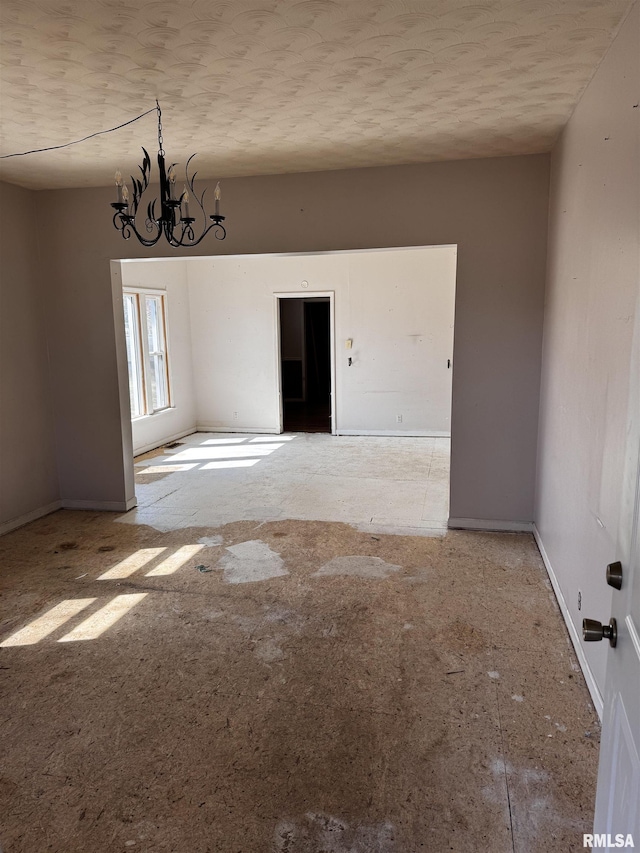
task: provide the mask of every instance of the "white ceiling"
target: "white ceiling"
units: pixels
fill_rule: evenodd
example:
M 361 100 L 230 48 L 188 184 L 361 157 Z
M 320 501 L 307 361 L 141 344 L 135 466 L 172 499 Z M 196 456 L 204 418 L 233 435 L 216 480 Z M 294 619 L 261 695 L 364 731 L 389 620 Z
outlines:
M 195 151 L 199 176 L 217 177 L 319 170 L 531 153 L 550 150 L 631 4 L 625 0 L 278 0 L 1 0 L 2 28 L 0 153 L 5 154 L 64 143 L 124 122 L 149 109 L 161 99 L 166 157 L 182 164 Z M 137 169 L 143 144 L 153 156 L 157 149 L 156 119 L 154 113 L 123 129 L 59 151 L 0 160 L 0 178 L 34 188 L 108 185 L 117 166 L 126 174 Z

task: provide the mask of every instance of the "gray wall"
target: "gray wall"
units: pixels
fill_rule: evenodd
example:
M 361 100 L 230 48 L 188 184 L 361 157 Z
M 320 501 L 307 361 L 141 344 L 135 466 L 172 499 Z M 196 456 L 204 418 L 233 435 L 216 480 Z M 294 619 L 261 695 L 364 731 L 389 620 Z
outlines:
M 214 248 L 230 253 L 449 243 L 459 244 L 453 423 L 452 516 L 511 521 L 531 520 L 544 256 L 547 161 L 543 156 L 315 174 L 239 179 L 225 182 L 225 201 L 230 221 L 230 239 Z M 36 200 L 40 227 L 42 296 L 48 320 L 53 396 L 56 402 L 56 438 L 62 497 L 67 504 L 121 506 L 129 496 L 123 466 L 128 441 L 122 437 L 123 412 L 114 342 L 118 330 L 113 318 L 109 258 L 150 256 L 137 244 L 123 242 L 109 225 L 110 190 L 78 190 L 29 194 L 7 185 L 4 196 Z M 19 281 L 21 273 L 34 285 L 31 265 L 35 248 L 11 237 L 3 259 L 3 284 Z M 39 429 L 37 453 L 51 456 L 50 411 L 45 372 L 28 384 L 41 409 L 31 427 Z M 9 489 L 9 516 L 19 515 L 43 504 L 32 474 L 24 501 L 20 490 Z M 2 315 L 9 331 L 25 325 L 24 345 L 30 323 L 34 330 L 40 302 L 35 298 L 25 322 L 14 295 Z M 4 382 L 4 434 L 24 435 L 19 407 L 5 404 L 15 394 Z M 5 366 L 20 349 L 20 343 L 6 336 Z M 27 346 L 30 360 L 44 353 L 42 335 L 36 347 Z M 38 465 L 47 480 L 49 462 Z M 47 498 L 57 498 L 57 489 L 47 490 Z
M 42 300 L 36 272 L 35 193 L 4 183 L 0 188 L 0 252 L 1 264 L 0 287 L 0 532 L 9 529 L 25 516 L 35 516 L 58 500 L 59 494 L 53 435 L 53 416 L 49 384 L 49 373 Z
M 605 566 L 615 558 L 621 497 L 629 384 L 640 380 L 629 371 L 634 315 L 639 286 L 640 182 L 640 150 L 638 142 L 640 87 L 640 7 L 636 5 L 589 85 L 553 153 L 552 164 L 548 271 L 541 398 L 536 523 L 541 543 L 598 706 L 604 685 L 606 653 L 605 644 L 582 644 L 578 631 L 583 615 L 604 622 L 609 620 L 611 591 L 605 582 Z M 582 611 L 578 612 L 578 590 L 582 593 Z
M 451 516 L 502 521 L 532 521 L 533 510 L 548 199 L 548 155 L 531 156 L 225 180 L 223 204 L 230 236 L 223 244 L 210 238 L 190 254 L 280 252 L 458 243 L 458 266 L 453 388 Z M 46 278 L 61 485 L 63 498 L 91 502 L 123 501 L 121 417 L 112 310 L 108 259 L 174 255 L 173 249 L 146 250 L 132 241 L 124 242 L 110 224 L 113 189 L 39 192 L 42 272 Z

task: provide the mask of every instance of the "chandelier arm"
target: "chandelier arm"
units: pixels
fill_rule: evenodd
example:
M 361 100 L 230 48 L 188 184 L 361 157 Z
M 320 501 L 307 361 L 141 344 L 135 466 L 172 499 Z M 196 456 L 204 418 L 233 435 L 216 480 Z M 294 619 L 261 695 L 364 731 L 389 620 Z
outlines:
M 225 227 L 219 222 L 215 222 L 208 230 L 214 229 L 214 237 L 218 240 L 222 241 L 226 238 L 227 234 Z
M 129 239 L 132 233 L 136 236 L 140 243 L 146 247 L 152 247 L 157 243 L 162 235 L 162 231 L 157 222 L 153 223 L 158 227 L 158 231 L 154 238 L 150 238 L 144 237 L 138 230 L 133 216 L 127 216 L 117 213 L 114 217 L 114 224 L 122 234 L 125 239 Z M 120 224 L 116 224 L 116 218 L 118 218 Z
M 184 238 L 189 235 L 187 231 L 184 227 L 179 241 L 174 236 L 175 243 L 171 243 L 177 247 L 184 247 L 186 248 L 198 245 L 211 230 L 215 228 L 214 235 L 219 240 L 223 240 L 226 236 L 226 231 L 223 225 L 219 222 L 214 222 L 208 226 L 197 239 L 191 236 L 187 242 Z M 223 236 L 218 236 L 220 232 Z M 193 236 L 193 231 L 191 228 L 191 232 Z
M 181 245 L 190 245 L 188 244 L 184 244 L 183 241 L 185 237 L 190 241 L 195 241 L 195 234 L 191 223 L 185 223 L 182 228 L 182 232 L 179 241 Z
M 188 248 L 197 245 L 202 240 L 207 231 L 203 232 L 196 240 L 192 226 L 188 224 L 183 227 L 179 238 L 174 235 L 172 244 L 177 248 Z
M 181 220 L 181 226 L 180 237 L 176 236 L 176 226 L 169 222 L 164 222 L 164 232 L 168 243 L 175 248 L 188 247 L 192 245 L 196 245 L 202 237 L 195 241 L 195 237 L 192 226 L 191 221 L 185 222 Z
M 126 224 L 126 220 L 122 218 L 121 211 L 116 208 L 113 218 L 113 224 L 116 229 L 123 231 L 123 229 Z

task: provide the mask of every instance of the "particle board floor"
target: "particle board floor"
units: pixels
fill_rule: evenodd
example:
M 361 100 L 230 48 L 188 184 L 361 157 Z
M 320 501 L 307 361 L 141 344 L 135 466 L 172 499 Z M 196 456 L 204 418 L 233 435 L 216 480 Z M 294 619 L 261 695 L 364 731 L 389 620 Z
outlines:
M 135 515 L 60 511 L 0 538 L 0 743 L 0 844 L 5 853 L 97 853 L 128 850 L 203 853 L 442 853 L 536 853 L 582 849 L 582 832 L 589 831 L 593 807 L 599 726 L 531 536 L 448 531 L 406 522 L 403 535 L 371 529 L 372 521 L 301 518 L 267 518 L 275 496 L 250 518 L 196 523 L 203 509 L 164 507 L 152 527 L 155 491 L 173 479 L 177 493 L 205 495 L 193 482 L 201 467 L 163 473 L 158 481 L 149 471 L 169 455 L 153 453 L 138 470 L 150 502 Z M 426 469 L 418 447 L 411 467 L 409 444 L 384 451 L 377 442 L 366 443 L 381 460 L 376 479 L 411 470 L 419 483 Z M 349 459 L 354 480 L 365 450 L 335 464 L 340 478 Z M 238 486 L 227 468 L 201 471 Z M 301 441 L 319 465 L 327 448 Z M 310 512 L 302 487 L 293 503 Z M 383 517 L 380 527 L 388 531 L 395 516 Z M 172 527 L 166 514 L 174 508 L 179 518 Z

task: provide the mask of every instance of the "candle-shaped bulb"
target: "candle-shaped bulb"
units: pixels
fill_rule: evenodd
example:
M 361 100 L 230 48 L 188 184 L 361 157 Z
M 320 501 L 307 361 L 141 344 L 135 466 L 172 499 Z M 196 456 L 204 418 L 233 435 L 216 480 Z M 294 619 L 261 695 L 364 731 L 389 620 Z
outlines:
M 182 201 L 184 205 L 184 213 L 183 218 L 190 218 L 189 202 L 190 198 L 188 190 L 185 184 L 182 196 Z
M 215 215 L 219 215 L 220 204 L 221 196 L 221 191 L 220 184 L 221 183 L 217 182 L 214 192 L 215 208 Z
M 122 204 L 122 188 L 123 184 L 121 171 L 118 169 L 115 173 L 115 183 L 117 190 L 117 202 Z
M 126 184 L 124 184 L 121 188 L 122 202 L 126 205 L 128 206 L 129 198 L 129 192 Z
M 169 198 L 172 199 L 174 198 L 174 192 L 175 188 L 176 176 L 175 172 L 174 165 L 170 165 L 168 170 L 167 175 L 169 182 Z

